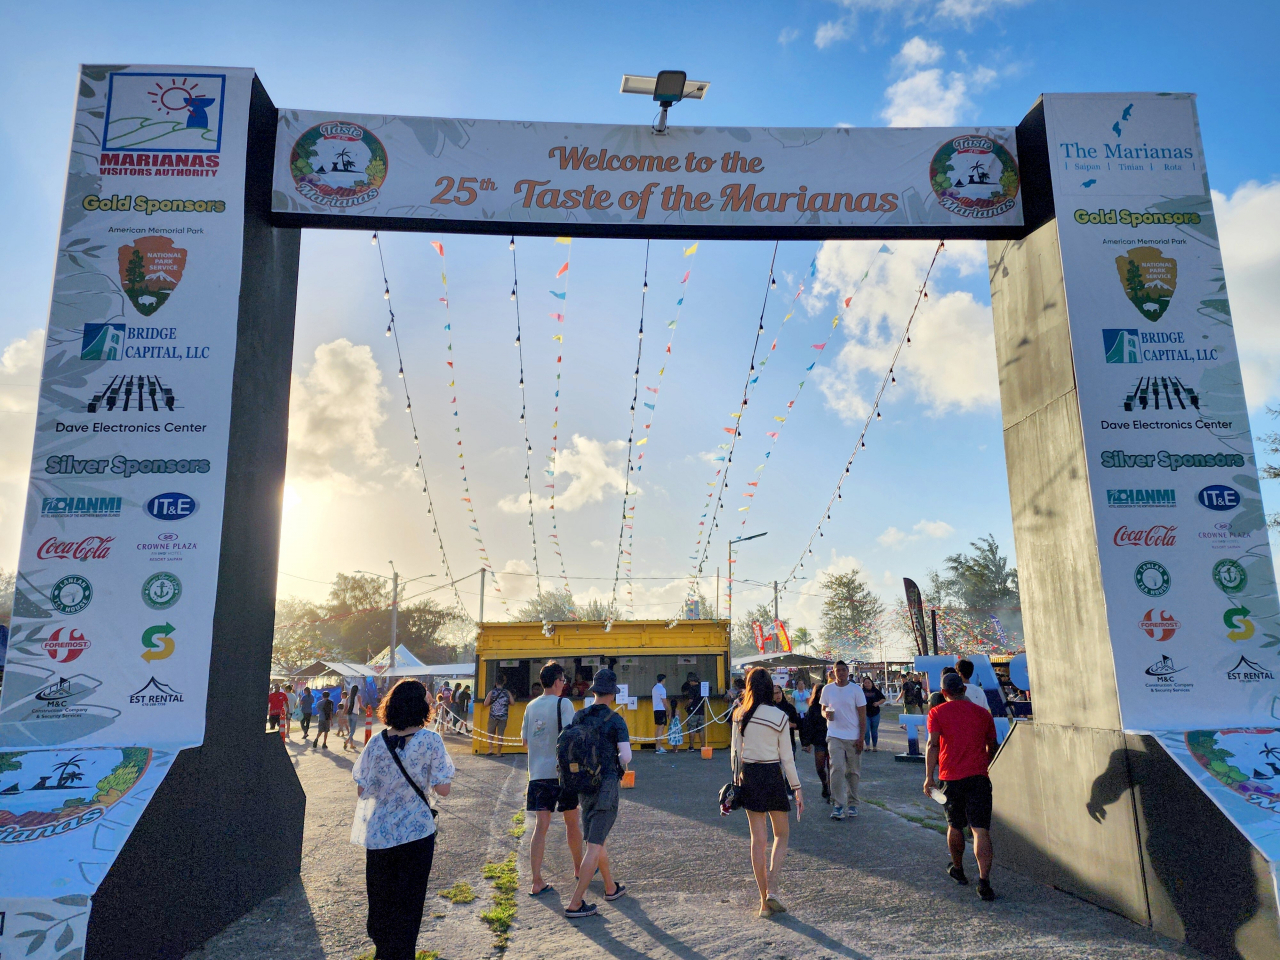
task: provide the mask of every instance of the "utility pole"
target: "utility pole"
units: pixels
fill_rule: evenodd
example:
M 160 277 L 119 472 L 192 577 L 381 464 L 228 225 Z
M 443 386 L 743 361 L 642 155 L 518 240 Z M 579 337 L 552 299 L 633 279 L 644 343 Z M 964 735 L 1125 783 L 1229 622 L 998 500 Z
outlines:
M 486 570 L 482 567 L 480 570 L 480 589 L 479 612 L 479 623 L 484 623 L 484 610 L 485 582 Z
M 781 643 L 776 632 L 776 626 L 779 619 L 778 596 L 778 583 L 775 579 L 773 583 L 774 613 L 775 627 L 774 639 L 775 647 L 775 652 L 781 652 Z
M 718 621 L 719 618 L 720 590 L 720 571 L 717 565 L 715 584 L 715 616 Z
M 732 557 L 732 548 L 735 543 L 743 542 L 765 536 L 767 531 L 747 537 L 741 537 L 729 540 L 727 545 L 728 555 L 728 571 L 727 578 L 728 582 L 727 599 L 727 617 L 732 621 L 732 595 L 733 573 L 732 564 L 735 562 Z
M 391 634 L 389 661 L 389 669 L 393 672 L 396 666 L 397 620 L 398 592 L 398 575 L 392 562 L 393 571 L 392 578 Z

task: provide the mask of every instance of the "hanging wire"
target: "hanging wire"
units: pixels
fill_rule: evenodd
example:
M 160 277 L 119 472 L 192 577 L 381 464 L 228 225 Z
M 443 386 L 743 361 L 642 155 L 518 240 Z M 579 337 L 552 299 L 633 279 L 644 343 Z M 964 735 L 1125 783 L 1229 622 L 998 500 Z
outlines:
M 648 288 L 647 276 L 649 263 L 650 241 L 646 240 L 637 347 L 637 354 L 633 379 L 633 395 L 630 406 L 630 421 L 628 441 L 626 470 L 624 482 L 624 493 L 615 567 L 611 605 L 616 609 L 618 586 L 623 562 L 624 542 L 628 519 L 633 519 L 633 514 L 630 518 L 628 512 L 631 495 L 631 477 L 633 469 L 632 453 L 634 448 L 635 434 L 636 406 L 638 401 L 639 379 L 643 345 L 645 308 Z M 632 551 L 625 551 L 629 556 Z
M 529 526 L 532 543 L 533 560 L 537 592 L 541 594 L 541 578 L 537 547 L 537 537 L 533 504 L 531 458 L 532 453 L 527 420 L 527 399 L 523 358 L 523 343 L 521 322 L 516 251 L 516 243 L 513 235 L 509 243 L 513 264 L 513 282 L 511 298 L 515 303 L 515 314 L 517 333 L 515 344 L 517 348 L 520 374 L 519 379 L 519 386 L 521 397 L 521 409 L 520 420 L 524 435 L 526 467 L 525 478 L 527 486 L 529 513 Z
M 559 537 L 555 508 L 556 475 L 558 463 L 558 419 L 561 394 L 563 351 L 563 334 L 556 334 L 551 338 L 560 344 L 555 361 L 555 383 L 551 449 L 548 458 L 549 468 L 546 472 L 550 481 L 546 486 L 551 490 L 549 508 L 553 532 L 549 535 L 559 561 L 564 591 L 571 596 L 571 590 Z M 563 326 L 567 313 L 568 277 L 571 258 L 571 237 L 557 237 L 555 243 L 570 246 L 570 252 L 564 264 L 557 273 L 557 277 L 564 277 L 564 289 L 560 294 L 550 290 L 551 295 L 562 301 L 563 307 L 549 315 Z
M 940 241 L 931 260 L 911 313 L 891 359 L 888 369 L 882 379 L 853 451 L 847 460 L 833 492 L 806 544 L 799 559 L 793 566 L 786 579 L 779 584 L 784 591 L 787 585 L 798 578 L 797 573 L 803 568 L 805 557 L 813 554 L 812 546 L 815 539 L 822 535 L 822 525 L 829 519 L 832 506 L 842 500 L 841 487 L 850 474 L 851 466 L 859 451 L 866 448 L 865 437 L 876 415 L 884 393 L 891 383 L 896 383 L 894 372 L 899 355 L 905 346 L 910 344 L 910 331 L 922 301 L 927 299 L 927 284 L 939 255 L 945 248 L 944 242 Z
M 408 379 L 405 369 L 386 272 L 385 261 L 377 232 L 374 232 L 372 241 L 378 252 L 384 283 L 384 298 L 387 302 L 389 317 L 387 335 L 393 339 L 400 373 L 399 378 L 403 386 L 417 457 L 414 467 L 419 471 L 423 481 L 423 493 L 428 499 L 428 513 L 431 517 L 433 530 L 441 555 L 441 564 L 452 588 L 458 607 L 470 618 L 469 613 L 456 586 L 458 579 L 453 574 L 439 528 L 438 518 L 432 498 L 416 421 L 412 410 Z

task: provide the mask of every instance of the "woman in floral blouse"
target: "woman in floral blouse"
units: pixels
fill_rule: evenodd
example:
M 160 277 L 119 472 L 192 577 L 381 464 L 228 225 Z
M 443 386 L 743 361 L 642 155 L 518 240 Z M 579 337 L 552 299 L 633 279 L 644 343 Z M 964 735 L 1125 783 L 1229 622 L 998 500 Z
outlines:
M 379 718 L 387 729 L 365 747 L 352 769 L 358 792 L 351 842 L 366 847 L 366 881 L 369 904 L 367 930 L 376 947 L 376 960 L 413 960 L 424 907 L 427 884 L 433 858 L 436 828 L 426 791 L 447 797 L 455 768 L 438 733 L 424 729 L 430 711 L 426 688 L 418 680 L 406 679 L 398 682 L 378 707 Z

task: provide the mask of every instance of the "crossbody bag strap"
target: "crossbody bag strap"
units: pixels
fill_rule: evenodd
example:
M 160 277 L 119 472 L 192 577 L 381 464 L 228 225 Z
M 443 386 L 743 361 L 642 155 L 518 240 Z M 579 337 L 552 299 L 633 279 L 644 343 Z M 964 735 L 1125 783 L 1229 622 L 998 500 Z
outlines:
M 430 804 L 424 792 L 408 773 L 397 753 L 390 744 L 386 730 L 384 729 L 381 734 L 384 744 L 400 772 L 406 781 L 412 788 L 422 801 L 430 810 Z
M 557 696 L 557 703 L 556 713 L 557 719 L 557 730 L 558 734 L 563 731 L 562 710 L 562 703 L 566 698 L 562 696 Z

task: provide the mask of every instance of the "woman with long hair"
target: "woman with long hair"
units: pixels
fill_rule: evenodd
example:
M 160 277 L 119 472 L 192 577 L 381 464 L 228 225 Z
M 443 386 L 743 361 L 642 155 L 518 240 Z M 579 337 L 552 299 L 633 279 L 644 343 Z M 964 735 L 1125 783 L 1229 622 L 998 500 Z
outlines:
M 818 681 L 813 688 L 809 702 L 809 706 L 800 728 L 801 744 L 804 751 L 813 753 L 816 771 L 822 783 L 822 796 L 829 804 L 831 800 L 829 781 L 829 756 L 827 748 L 827 722 L 822 712 L 820 699 L 824 683 Z
M 794 795 L 798 817 L 803 811 L 801 788 L 790 744 L 788 715 L 773 704 L 773 682 L 768 670 L 754 666 L 746 676 L 746 690 L 741 703 L 733 713 L 731 761 L 740 789 L 740 798 L 748 818 L 751 837 L 751 862 L 760 897 L 759 917 L 767 918 L 787 910 L 775 895 L 781 867 L 786 855 L 789 837 L 789 790 Z M 774 835 L 772 853 L 767 857 L 766 849 L 770 824 Z
M 377 960 L 413 960 L 434 852 L 436 826 L 426 791 L 447 797 L 455 768 L 438 733 L 425 729 L 430 707 L 426 687 L 417 680 L 405 679 L 396 684 L 378 706 L 378 716 L 387 729 L 363 749 L 352 770 L 359 794 L 350 841 L 366 848 L 366 884 L 369 903 L 367 929 Z
M 867 705 L 867 728 L 863 731 L 864 737 L 864 744 L 873 752 L 878 752 L 878 732 L 880 721 L 880 704 L 887 699 L 875 683 L 870 675 L 863 675 L 862 686 Z

